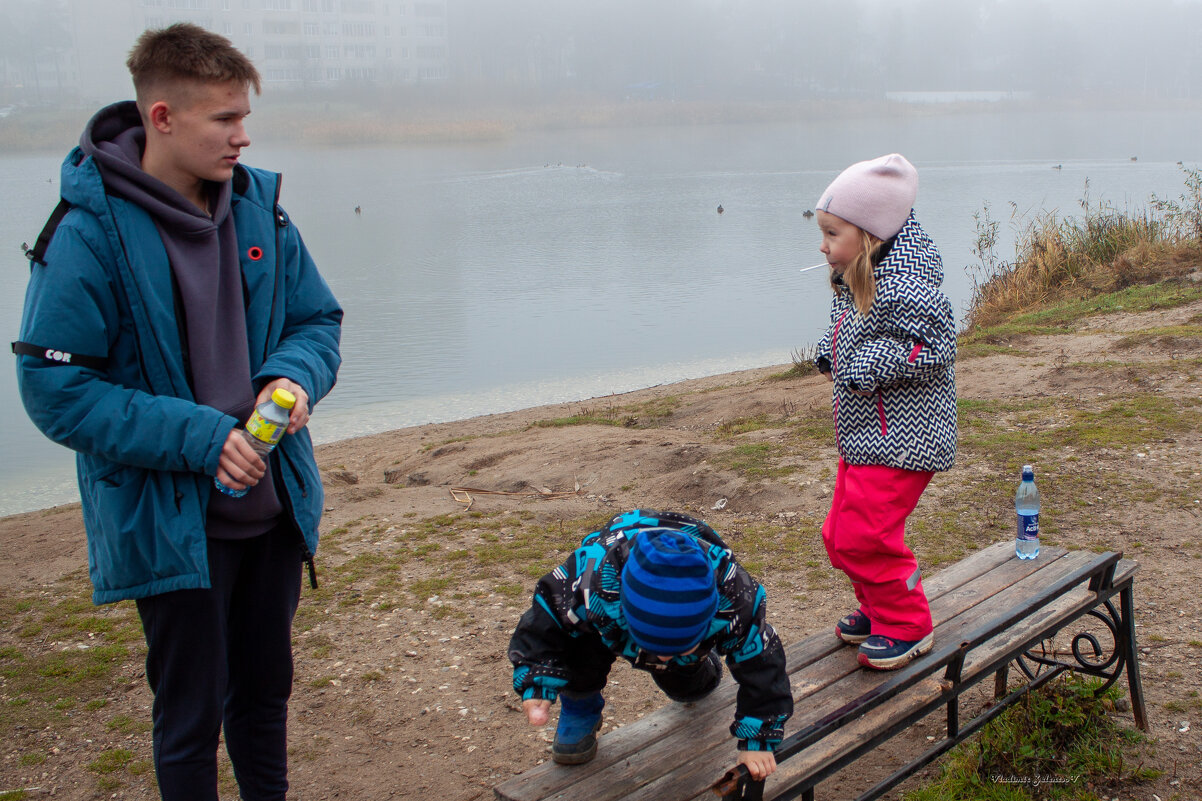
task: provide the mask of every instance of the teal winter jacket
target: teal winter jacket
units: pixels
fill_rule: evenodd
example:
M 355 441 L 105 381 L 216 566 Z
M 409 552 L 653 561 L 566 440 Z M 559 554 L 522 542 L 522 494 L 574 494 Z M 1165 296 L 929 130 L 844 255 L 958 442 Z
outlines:
M 170 265 L 154 221 L 140 206 L 106 193 L 96 164 L 76 147 L 62 167 L 62 198 L 72 205 L 52 239 L 43 264 L 32 265 L 19 339 L 48 353 L 17 356 L 20 395 L 32 420 L 49 438 L 75 450 L 95 604 L 209 586 L 205 523 L 208 500 L 223 444 L 239 420 L 195 401 L 187 378 L 186 350 Z M 256 391 L 276 377 L 286 377 L 303 386 L 313 405 L 333 388 L 340 363 L 339 345 L 342 311 L 279 202 L 280 175 L 239 165 L 235 171 L 232 201 L 244 286 L 252 378 Z M 298 551 L 310 559 L 316 548 L 324 494 L 307 428 L 284 438 L 270 457 L 279 496 L 298 535 Z M 74 364 L 60 354 L 98 357 L 103 363 Z

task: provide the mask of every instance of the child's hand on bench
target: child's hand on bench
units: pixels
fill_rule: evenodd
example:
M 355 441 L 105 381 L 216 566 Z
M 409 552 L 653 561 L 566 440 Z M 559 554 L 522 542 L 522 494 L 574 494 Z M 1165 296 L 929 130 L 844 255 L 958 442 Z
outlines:
M 773 752 L 765 751 L 739 751 L 738 763 L 746 766 L 754 780 L 761 781 L 774 772 L 777 766 Z
M 540 727 L 546 725 L 549 719 L 549 712 L 551 705 L 551 701 L 544 699 L 529 699 L 522 702 L 522 707 L 531 726 Z

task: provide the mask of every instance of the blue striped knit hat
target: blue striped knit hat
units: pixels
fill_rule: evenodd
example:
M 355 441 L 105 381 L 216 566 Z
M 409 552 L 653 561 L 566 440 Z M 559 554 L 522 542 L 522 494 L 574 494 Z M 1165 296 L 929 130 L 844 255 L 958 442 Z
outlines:
M 718 597 L 713 569 L 703 551 L 693 538 L 673 529 L 651 528 L 639 532 L 630 549 L 630 555 L 622 571 L 620 602 L 633 640 L 643 650 L 660 655 L 677 655 L 690 650 L 702 640 L 717 609 Z

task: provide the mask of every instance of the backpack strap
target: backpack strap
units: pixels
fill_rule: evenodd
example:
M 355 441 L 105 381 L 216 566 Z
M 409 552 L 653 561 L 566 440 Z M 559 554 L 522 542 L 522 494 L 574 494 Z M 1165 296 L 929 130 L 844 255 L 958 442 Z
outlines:
M 16 355 L 32 356 L 52 365 L 71 365 L 100 370 L 104 369 L 107 364 L 107 358 L 69 352 L 53 348 L 22 341 L 11 342 L 12 352 Z M 22 249 L 31 266 L 35 264 L 46 266 L 45 253 L 58 226 L 71 207 L 69 202 L 61 198 L 50 215 L 32 249 L 22 242 Z
M 69 202 L 61 198 L 47 220 L 32 249 L 22 242 L 22 251 L 31 264 L 39 264 L 46 267 L 45 253 L 56 230 L 61 221 L 71 207 Z

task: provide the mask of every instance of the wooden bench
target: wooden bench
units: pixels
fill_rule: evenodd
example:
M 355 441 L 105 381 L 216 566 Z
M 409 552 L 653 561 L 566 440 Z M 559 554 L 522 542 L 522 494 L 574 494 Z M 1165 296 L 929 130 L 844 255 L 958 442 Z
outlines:
M 940 707 L 946 709 L 947 735 L 859 797 L 875 799 L 967 737 L 1031 689 L 1070 669 L 1103 678 L 1109 687 L 1126 671 L 1135 725 L 1147 729 L 1134 637 L 1132 588 L 1138 564 L 1117 553 L 1097 553 L 1044 546 L 1036 560 L 1017 560 L 1011 542 L 986 547 L 924 581 L 936 627 L 934 651 L 893 673 L 860 669 L 853 648 L 841 645 L 828 629 L 785 648 L 796 708 L 778 754 L 778 770 L 764 783 L 750 781 L 743 770 L 721 774 L 733 764 L 733 743 L 728 731 L 737 687 L 727 674 L 716 692 L 694 705 L 672 704 L 601 737 L 597 757 L 585 766 L 563 767 L 549 761 L 495 787 L 496 797 L 505 801 L 680 801 L 699 798 L 750 799 L 813 799 L 816 785 Z M 995 702 L 967 723 L 960 722 L 960 695 L 993 676 Z M 1019 686 L 1008 690 L 1011 662 L 1018 665 Z

